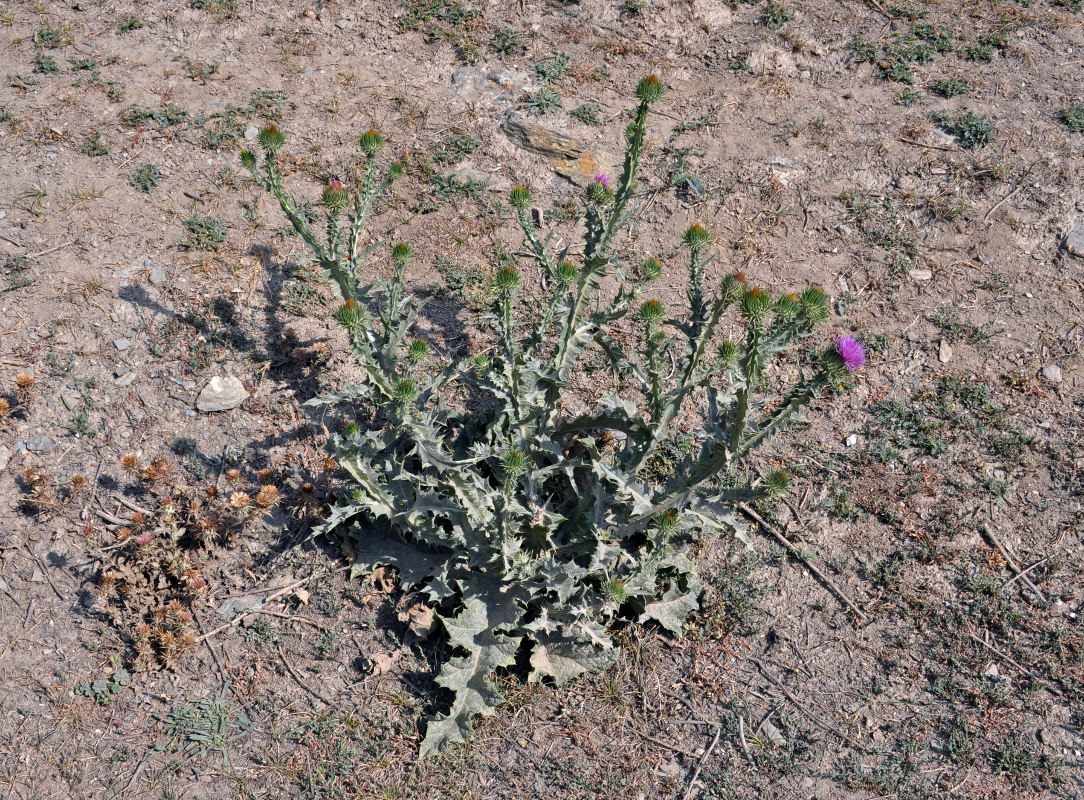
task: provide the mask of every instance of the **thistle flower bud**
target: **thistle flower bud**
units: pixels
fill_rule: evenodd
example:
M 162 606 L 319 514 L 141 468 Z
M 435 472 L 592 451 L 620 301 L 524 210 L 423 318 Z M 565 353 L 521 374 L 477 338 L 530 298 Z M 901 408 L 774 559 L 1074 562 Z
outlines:
M 553 278 L 561 285 L 569 285 L 576 279 L 578 272 L 577 268 L 572 262 L 564 261 L 556 265 L 553 272 Z
M 360 428 L 359 424 L 355 421 L 350 421 L 345 425 L 344 430 L 345 434 L 349 437 L 356 436 L 360 432 Z
M 601 182 L 596 180 L 589 184 L 586 191 L 588 201 L 594 205 L 599 206 L 606 206 L 613 202 L 614 195 L 607 185 Z
M 678 518 L 677 514 L 671 510 L 660 515 L 656 520 L 660 532 L 665 533 L 671 533 L 676 530 L 677 526 Z
M 250 170 L 255 168 L 257 163 L 255 154 L 248 150 L 243 150 L 240 156 L 240 161 L 243 167 Z
M 393 265 L 398 268 L 404 267 L 410 260 L 413 254 L 412 250 L 408 244 L 404 243 L 399 243 L 393 247 L 391 254 Z
M 413 380 L 405 378 L 400 378 L 395 384 L 393 388 L 394 398 L 398 403 L 406 403 L 413 399 L 417 393 L 417 387 Z
M 744 273 L 739 272 L 733 274 L 724 276 L 720 284 L 720 295 L 724 298 L 727 303 L 732 303 L 741 298 L 745 290 L 745 277 Z
M 639 311 L 639 315 L 642 322 L 649 327 L 653 326 L 663 318 L 664 313 L 664 309 L 661 303 L 656 299 L 651 299 L 642 304 Z
M 817 323 L 827 318 L 828 314 L 828 304 L 827 299 L 823 291 L 818 287 L 811 286 L 804 290 L 801 294 L 798 299 L 804 314 L 812 323 Z
M 656 75 L 653 74 L 643 78 L 639 81 L 635 91 L 635 96 L 643 103 L 650 104 L 660 100 L 665 94 L 665 87 Z
M 773 303 L 771 296 L 755 286 L 745 292 L 742 298 L 740 312 L 743 318 L 752 323 L 761 323 L 771 310 Z
M 512 292 L 519 286 L 520 278 L 518 271 L 513 267 L 505 267 L 497 271 L 496 276 L 496 280 L 497 288 L 503 293 L 507 294 Z
M 472 366 L 475 371 L 479 373 L 482 373 L 488 370 L 490 366 L 490 359 L 484 354 L 479 353 L 472 357 Z
M 515 478 L 524 473 L 526 463 L 526 459 L 523 453 L 517 450 L 511 450 L 506 453 L 502 459 L 502 465 L 504 469 L 506 478 Z
M 640 274 L 643 280 L 649 281 L 658 278 L 661 274 L 663 268 L 661 263 L 658 259 L 650 258 L 640 262 L 639 268 Z
M 783 496 L 788 492 L 790 484 L 790 476 L 785 470 L 777 470 L 765 475 L 763 483 L 764 489 L 769 497 L 775 499 Z
M 623 603 L 629 597 L 622 580 L 610 580 L 604 582 L 601 587 L 602 591 L 606 598 L 616 603 Z
M 428 343 L 421 339 L 415 339 L 408 345 L 406 358 L 410 364 L 415 365 L 421 362 L 429 354 L 429 347 Z
M 258 137 L 258 141 L 262 149 L 270 155 L 277 153 L 284 145 L 285 141 L 285 137 L 275 124 L 271 124 L 259 132 Z
M 334 315 L 336 319 L 348 332 L 356 329 L 361 326 L 366 322 L 367 314 L 364 308 L 353 299 L 348 299 L 339 308 Z
M 684 233 L 682 239 L 684 245 L 688 247 L 694 252 L 701 252 L 711 245 L 711 235 L 704 227 L 697 223 L 688 228 Z
M 404 173 L 404 166 L 399 162 L 393 162 L 388 168 L 388 177 L 389 181 L 395 181 L 402 177 Z
M 359 137 L 358 143 L 359 149 L 369 157 L 375 156 L 381 152 L 385 145 L 385 140 L 375 129 L 371 128 Z
M 323 202 L 330 212 L 337 214 L 345 210 L 350 201 L 350 197 L 340 181 L 336 179 L 332 179 L 328 186 L 324 189 L 322 197 Z
M 736 364 L 738 356 L 738 347 L 732 340 L 727 340 L 718 345 L 717 354 L 721 367 L 727 369 L 733 368 Z
M 801 311 L 801 305 L 796 295 L 792 293 L 788 295 L 779 297 L 776 302 L 774 310 L 777 318 L 785 322 L 795 319 Z
M 532 195 L 529 189 L 521 185 L 517 185 L 511 192 L 509 197 L 509 201 L 512 206 L 517 209 L 523 209 L 529 207 L 533 201 Z

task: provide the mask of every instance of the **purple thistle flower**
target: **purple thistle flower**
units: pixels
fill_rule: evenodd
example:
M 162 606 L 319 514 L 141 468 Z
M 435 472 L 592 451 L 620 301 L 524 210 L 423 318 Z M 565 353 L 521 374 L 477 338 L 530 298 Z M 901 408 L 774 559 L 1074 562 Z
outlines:
M 854 372 L 858 370 L 865 364 L 867 356 L 864 348 L 862 344 L 853 338 L 848 336 L 842 336 L 836 339 L 836 352 L 842 361 L 847 371 Z
M 605 173 L 599 173 L 594 176 L 594 181 L 601 185 L 604 189 L 609 190 L 610 188 L 610 179 Z
M 342 189 L 342 183 L 336 178 L 332 178 L 329 184 L 329 188 L 335 191 L 338 191 Z

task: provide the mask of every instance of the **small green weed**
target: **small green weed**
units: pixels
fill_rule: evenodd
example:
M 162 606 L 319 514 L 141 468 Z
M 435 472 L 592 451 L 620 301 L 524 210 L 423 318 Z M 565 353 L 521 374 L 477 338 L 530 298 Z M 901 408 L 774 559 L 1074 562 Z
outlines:
M 556 48 L 547 58 L 535 64 L 533 70 L 535 78 L 542 83 L 549 84 L 561 79 L 566 73 L 571 60 L 570 55 Z
M 979 43 L 974 43 L 968 46 L 965 51 L 965 59 L 972 61 L 992 62 L 996 55 L 996 50 L 991 44 Z
M 121 668 L 115 671 L 110 679 L 98 679 L 92 682 L 79 683 L 75 688 L 75 694 L 91 698 L 100 705 L 107 706 L 111 704 L 119 691 L 130 683 L 130 675 L 125 669 Z
M 968 110 L 965 114 L 954 116 L 941 112 L 937 112 L 932 115 L 934 122 L 945 131 L 951 135 L 955 136 L 961 147 L 973 149 L 985 146 L 993 140 L 993 125 L 987 118 L 979 116 Z
M 216 217 L 195 215 L 182 223 L 190 234 L 180 243 L 183 247 L 193 250 L 216 250 L 226 241 L 228 230 L 228 225 L 226 221 Z
M 94 70 L 98 64 L 95 59 L 87 57 L 73 57 L 68 59 L 74 70 L 79 71 L 87 71 Z
M 1058 119 L 1069 128 L 1070 131 L 1077 133 L 1084 133 L 1084 102 L 1076 102 L 1063 109 L 1058 114 Z
M 95 130 L 90 136 L 86 138 L 79 148 L 82 154 L 92 157 L 98 157 L 106 155 L 110 152 L 108 141 L 103 136 L 100 130 Z
M 132 128 L 145 127 L 148 123 L 153 122 L 164 128 L 170 127 L 181 123 L 187 118 L 188 112 L 170 103 L 165 103 L 160 110 L 153 110 L 133 105 L 121 112 L 119 119 L 122 125 Z
M 142 192 L 149 193 L 155 189 L 164 176 L 155 164 L 150 163 L 142 165 L 129 174 L 129 182 L 137 189 Z
M 493 36 L 490 43 L 493 50 L 498 53 L 514 56 L 524 53 L 526 49 L 520 33 L 510 28 L 501 28 Z
M 557 92 L 543 87 L 528 95 L 523 107 L 529 116 L 541 116 L 553 109 L 562 107 L 562 96 Z
M 856 34 L 848 46 L 851 52 L 851 57 L 854 62 L 859 63 L 875 63 L 878 58 L 878 49 L 875 44 L 863 38 L 860 34 Z
M 968 84 L 966 80 L 958 77 L 954 78 L 942 78 L 935 81 L 933 88 L 934 92 L 939 95 L 946 98 L 950 98 L 967 93 L 968 89 Z
M 58 71 L 58 66 L 55 60 L 52 56 L 41 54 L 36 57 L 33 62 L 34 66 L 33 72 L 40 74 L 56 74 Z
M 792 19 L 792 13 L 784 4 L 777 2 L 769 2 L 765 10 L 763 17 L 763 22 L 770 27 L 777 30 Z
M 189 0 L 188 4 L 190 8 L 206 11 L 214 16 L 217 22 L 222 22 L 228 19 L 236 18 L 238 13 L 238 5 L 237 0 Z
M 569 113 L 570 116 L 590 126 L 597 126 L 601 124 L 600 112 L 600 108 L 598 104 L 593 102 L 585 102 Z
M 199 754 L 201 758 L 213 751 L 221 754 L 224 765 L 229 763 L 226 746 L 251 731 L 255 727 L 245 714 L 234 707 L 228 696 L 228 687 L 224 685 L 219 694 L 197 700 L 194 704 L 175 708 L 164 719 L 166 735 L 170 737 L 169 742 L 162 749 L 173 752 L 182 751 L 188 754 Z
M 144 24 L 138 16 L 128 16 L 119 21 L 116 28 L 116 33 L 119 35 L 143 28 Z
M 897 94 L 895 100 L 896 104 L 906 107 L 910 107 L 923 96 L 922 92 L 916 89 L 909 87 Z

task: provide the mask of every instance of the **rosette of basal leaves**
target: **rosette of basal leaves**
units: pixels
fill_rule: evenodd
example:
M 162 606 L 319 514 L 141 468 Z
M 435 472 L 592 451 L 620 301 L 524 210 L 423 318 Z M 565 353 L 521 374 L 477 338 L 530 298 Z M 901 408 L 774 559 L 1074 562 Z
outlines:
M 377 157 L 384 148 L 385 141 L 374 129 L 359 136 L 357 144 L 363 156 L 363 166 L 356 170 L 353 191 L 337 178 L 330 179 L 321 196 L 325 221 L 322 238 L 313 228 L 308 216 L 283 186 L 283 168 L 278 155 L 285 145 L 285 135 L 274 125 L 270 125 L 259 132 L 257 140 L 263 153 L 262 169 L 257 154 L 247 150 L 241 153 L 241 164 L 248 169 L 256 183 L 277 199 L 283 212 L 318 264 L 332 281 L 343 299 L 357 301 L 362 287 L 364 265 L 375 246 L 363 244 L 365 228 L 374 200 L 402 175 L 402 165 L 396 162 L 388 167 L 382 179 L 378 177 Z
M 654 623 L 676 634 L 698 603 L 701 586 L 684 549 L 697 532 L 744 534 L 733 504 L 781 494 L 787 486 L 782 472 L 750 480 L 741 466 L 750 451 L 783 426 L 793 413 L 848 369 L 830 351 L 786 392 L 757 400 L 768 361 L 806 335 L 827 315 L 827 301 L 818 289 L 776 298 L 732 274 L 708 286 L 711 234 L 697 224 L 682 236 L 688 271 L 687 309 L 677 317 L 645 292 L 664 267 L 656 258 L 628 264 L 614 245 L 631 216 L 649 108 L 664 92 L 655 76 L 640 81 L 621 175 L 586 193 L 582 253 L 554 252 L 530 218 L 531 192 L 519 186 L 509 196 L 531 255 L 547 275 L 548 290 L 530 299 L 518 268 L 506 265 L 493 276 L 494 310 L 480 321 L 492 331 L 492 346 L 485 355 L 433 367 L 427 346 L 411 336 L 422 302 L 404 290 L 402 276 L 410 248 L 393 249 L 393 278 L 377 280 L 346 299 L 336 316 L 365 375 L 364 382 L 308 401 L 319 406 L 364 397 L 380 424 L 352 425 L 329 439 L 330 452 L 353 480 L 320 532 L 344 531 L 350 540 L 356 576 L 385 564 L 398 568 L 401 582 L 430 598 L 452 650 L 436 681 L 451 694 L 451 706 L 430 718 L 421 750 L 424 756 L 468 737 L 474 714 L 491 714 L 502 698 L 493 672 L 525 663 L 529 680 L 563 684 L 579 675 L 608 668 L 618 655 L 608 629 L 617 617 Z M 562 399 L 589 349 L 605 354 L 626 383 L 587 414 L 569 415 Z M 701 445 L 664 484 L 648 480 L 648 462 L 670 435 L 675 419 L 701 409 Z M 746 331 L 737 342 L 720 337 L 723 320 Z M 462 406 L 470 396 L 484 398 L 482 414 Z

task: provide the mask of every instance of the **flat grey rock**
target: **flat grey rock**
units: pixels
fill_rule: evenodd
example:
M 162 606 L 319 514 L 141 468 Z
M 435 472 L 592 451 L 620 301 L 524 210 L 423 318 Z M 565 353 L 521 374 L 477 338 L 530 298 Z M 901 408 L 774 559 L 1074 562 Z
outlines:
M 1065 249 L 1071 254 L 1078 257 L 1084 258 L 1084 220 L 1078 219 L 1073 225 L 1066 236 L 1064 244 Z
M 55 445 L 52 440 L 45 436 L 40 434 L 29 437 L 26 442 L 26 448 L 33 452 L 48 452 L 55 449 Z
M 6 469 L 10 461 L 11 455 L 11 451 L 6 447 L 0 445 L 0 472 Z
M 947 340 L 941 340 L 939 346 L 938 355 L 938 359 L 942 364 L 947 363 L 953 357 L 953 350 Z
M 166 282 L 167 278 L 167 274 L 165 268 L 161 267 L 155 267 L 150 273 L 149 280 L 152 285 L 158 286 Z
M 240 380 L 233 376 L 228 375 L 224 377 L 213 376 L 198 396 L 195 407 L 202 412 L 215 412 L 229 410 L 240 406 L 249 396 Z

